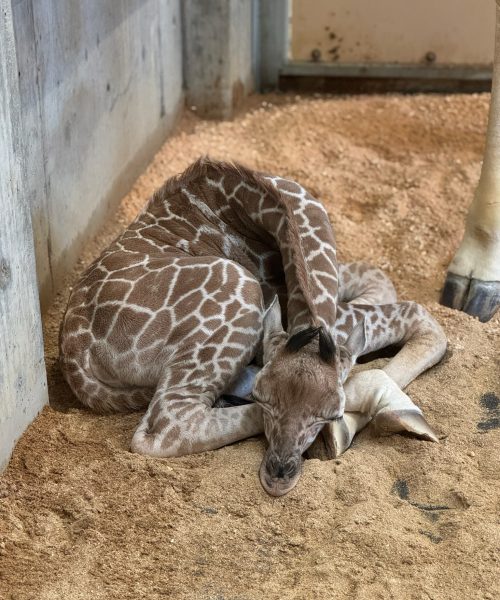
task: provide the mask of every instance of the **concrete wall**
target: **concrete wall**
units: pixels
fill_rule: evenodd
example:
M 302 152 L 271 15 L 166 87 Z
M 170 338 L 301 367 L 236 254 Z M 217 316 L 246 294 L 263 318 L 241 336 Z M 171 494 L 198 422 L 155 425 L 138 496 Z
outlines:
M 0 468 L 4 466 L 16 441 L 47 400 L 38 288 L 42 305 L 47 305 L 63 277 L 74 264 L 86 239 L 94 235 L 166 138 L 174 123 L 183 102 L 181 19 L 180 0 L 64 0 L 0 0 L 0 369 Z
M 165 139 L 177 116 L 183 98 L 182 75 L 181 0 L 64 0 L 12 0 L 24 130 L 22 138 L 30 167 L 26 184 L 32 216 L 42 306 L 46 306 L 65 273 L 72 267 L 87 237 L 93 235 Z
M 257 6 L 257 30 L 254 35 L 254 41 L 258 54 L 256 62 L 256 67 L 258 75 L 258 87 L 263 91 L 275 90 L 279 84 L 279 75 L 281 67 L 285 64 L 288 58 L 289 34 L 289 22 L 290 0 L 261 0 Z
M 199 106 L 200 113 L 228 117 L 253 85 L 256 0 L 0 0 L 0 470 L 7 461 L 15 442 L 47 400 L 38 288 L 42 307 L 47 306 L 68 270 L 72 268 L 88 236 L 93 236 L 165 140 L 178 115 L 184 100 L 183 82 L 192 102 Z
M 10 0 L 0 0 L 0 244 L 0 470 L 5 465 L 15 441 L 45 403 L 47 396 L 41 324 L 37 290 L 33 241 L 32 237 L 29 200 L 26 191 L 28 168 L 20 142 L 22 116 L 11 7 Z
M 226 118 L 230 117 L 246 95 L 252 91 L 254 86 L 254 63 L 253 48 L 256 2 L 249 0 L 183 0 L 184 20 L 184 39 L 185 63 L 184 67 L 187 99 L 188 105 L 196 107 L 198 114 L 211 118 Z

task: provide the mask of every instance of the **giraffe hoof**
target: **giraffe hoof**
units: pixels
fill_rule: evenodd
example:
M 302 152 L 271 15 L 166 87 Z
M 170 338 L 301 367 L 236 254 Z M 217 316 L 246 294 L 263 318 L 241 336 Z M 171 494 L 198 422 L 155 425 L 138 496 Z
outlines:
M 328 445 L 331 449 L 331 457 L 336 458 L 345 452 L 350 446 L 352 441 L 352 437 L 348 427 L 344 418 L 341 419 L 328 424 Z
M 379 412 L 373 419 L 374 426 L 381 434 L 386 435 L 393 433 L 397 433 L 406 431 L 429 441 L 438 442 L 438 438 L 420 412 L 413 410 L 389 410 Z
M 313 444 L 307 451 L 308 458 L 316 458 L 320 460 L 330 460 L 338 457 L 349 448 L 352 440 L 350 433 L 344 419 L 342 419 L 325 425 Z
M 483 281 L 476 279 L 472 279 L 470 286 L 466 304 L 463 310 L 470 315 L 478 317 L 481 322 L 486 322 L 492 318 L 500 305 L 500 281 Z
M 445 306 L 463 311 L 472 316 L 478 317 L 480 321 L 486 322 L 492 318 L 500 305 L 500 281 L 485 281 L 473 278 L 472 279 L 449 272 L 447 275 L 440 302 Z

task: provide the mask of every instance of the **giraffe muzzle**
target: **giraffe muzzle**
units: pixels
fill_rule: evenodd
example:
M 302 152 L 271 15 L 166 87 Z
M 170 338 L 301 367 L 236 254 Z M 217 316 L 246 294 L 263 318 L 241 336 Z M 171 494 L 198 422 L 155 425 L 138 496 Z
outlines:
M 273 453 L 268 450 L 262 461 L 259 474 L 261 483 L 266 492 L 275 497 L 284 495 L 293 489 L 297 483 L 300 477 L 302 469 L 302 458 L 300 454 L 289 457 L 285 459 L 280 459 Z

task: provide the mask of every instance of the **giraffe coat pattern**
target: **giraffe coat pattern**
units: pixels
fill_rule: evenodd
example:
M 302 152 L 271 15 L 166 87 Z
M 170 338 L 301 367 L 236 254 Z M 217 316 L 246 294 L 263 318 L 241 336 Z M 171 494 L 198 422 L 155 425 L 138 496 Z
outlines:
M 325 377 L 320 401 L 330 407 L 330 416 L 318 415 L 303 427 L 318 430 L 333 418 L 342 417 L 345 403 L 342 386 L 357 356 L 393 343 L 406 345 L 390 375 L 402 387 L 440 358 L 444 352 L 442 331 L 424 309 L 413 303 L 395 303 L 395 297 L 380 271 L 364 265 L 337 266 L 334 234 L 323 206 L 296 182 L 253 172 L 238 165 L 200 159 L 181 175 L 166 182 L 153 196 L 140 215 L 85 273 L 73 290 L 61 329 L 60 342 L 62 372 L 80 401 L 96 411 L 117 411 L 149 407 L 131 443 L 134 451 L 160 456 L 174 456 L 216 448 L 261 432 L 266 426 L 266 411 L 255 403 L 234 407 L 212 408 L 220 395 L 227 391 L 254 357 L 269 354 L 258 380 L 264 380 L 275 359 L 286 363 L 283 373 L 307 355 Z M 294 356 L 286 356 L 281 342 L 311 327 L 322 328 L 341 351 L 355 330 L 363 329 L 358 346 L 338 355 L 334 366 L 323 364 L 311 343 Z M 280 300 L 286 332 L 275 331 L 266 337 L 266 315 L 276 294 Z M 421 351 L 422 345 L 432 351 L 411 367 L 408 358 Z M 404 360 L 410 370 L 397 381 Z M 284 458 L 279 458 L 277 470 L 282 474 Z M 303 435 L 310 444 L 316 435 Z

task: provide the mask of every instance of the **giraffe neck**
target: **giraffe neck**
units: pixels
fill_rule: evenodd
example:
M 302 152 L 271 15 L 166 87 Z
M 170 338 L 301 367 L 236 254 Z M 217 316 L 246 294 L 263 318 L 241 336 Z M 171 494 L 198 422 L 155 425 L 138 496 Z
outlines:
M 280 252 L 287 289 L 287 308 L 288 330 L 291 335 L 307 327 L 322 325 L 332 332 L 335 325 L 338 282 L 337 265 L 334 236 L 327 214 L 322 205 L 303 188 L 294 182 L 277 177 L 268 177 L 242 168 L 224 165 L 221 173 L 217 165 L 208 171 L 206 178 L 208 185 L 219 192 L 228 205 L 248 216 L 253 224 L 271 236 Z
M 167 228 L 169 236 L 178 225 L 174 222 L 177 217 L 182 226 L 183 238 L 170 244 L 193 254 L 217 254 L 234 260 L 250 270 L 262 282 L 275 277 L 280 258 L 286 286 L 288 333 L 293 334 L 302 329 L 313 326 L 323 326 L 333 333 L 335 325 L 338 283 L 335 240 L 328 216 L 322 205 L 303 188 L 294 182 L 264 175 L 237 165 L 201 159 L 177 178 L 170 180 L 160 189 L 146 213 L 155 213 L 154 220 Z M 271 253 L 273 260 L 266 260 Z

